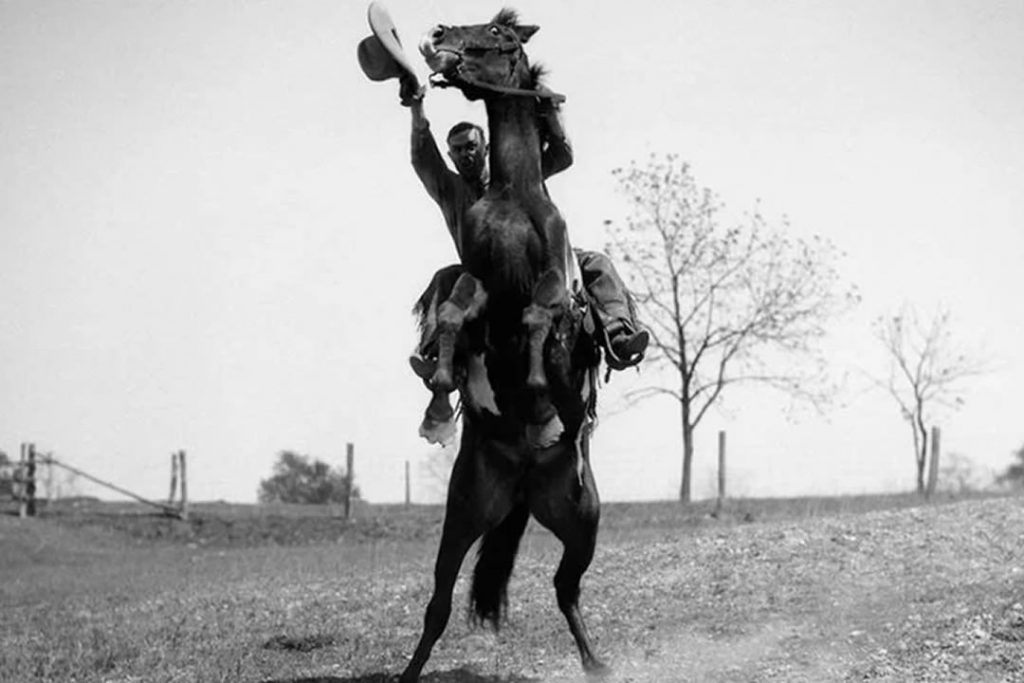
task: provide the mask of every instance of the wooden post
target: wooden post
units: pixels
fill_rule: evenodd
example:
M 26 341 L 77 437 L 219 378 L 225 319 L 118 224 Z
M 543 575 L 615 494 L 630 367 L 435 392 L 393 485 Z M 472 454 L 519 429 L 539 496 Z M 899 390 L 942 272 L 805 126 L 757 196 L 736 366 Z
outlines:
M 44 462 L 46 465 L 46 496 L 47 510 L 52 509 L 51 507 L 54 497 L 54 473 L 52 459 L 52 450 L 44 458 Z
M 16 476 L 17 487 L 17 493 L 19 505 L 19 517 L 23 518 L 27 517 L 26 478 L 28 456 L 27 458 L 28 443 L 20 443 L 19 463 Z
M 723 429 L 718 432 L 718 491 L 716 503 L 716 516 L 720 514 L 722 510 L 726 493 L 726 433 Z
M 180 480 L 180 491 L 181 497 L 179 509 L 180 509 L 180 518 L 185 521 L 188 517 L 188 503 L 187 486 L 186 463 L 186 453 L 183 449 L 178 452 L 179 463 L 178 468 Z
M 929 462 L 928 476 L 926 490 L 926 499 L 930 498 L 934 493 L 937 485 L 940 456 L 940 429 L 937 427 L 933 427 L 931 433 L 931 456 Z
M 173 452 L 171 455 L 171 471 L 170 490 L 168 500 L 168 506 L 173 505 L 178 486 L 178 470 L 179 456 L 178 452 Z
M 36 516 L 36 502 L 35 498 L 36 488 L 36 455 L 34 443 L 22 444 L 23 476 L 21 503 L 19 513 L 21 518 Z
M 408 507 L 411 503 L 411 495 L 410 472 L 410 464 L 409 460 L 405 460 L 405 505 Z
M 347 479 L 344 509 L 345 519 L 348 520 L 351 516 L 351 502 L 354 483 L 354 444 L 350 442 L 346 444 L 346 481 Z

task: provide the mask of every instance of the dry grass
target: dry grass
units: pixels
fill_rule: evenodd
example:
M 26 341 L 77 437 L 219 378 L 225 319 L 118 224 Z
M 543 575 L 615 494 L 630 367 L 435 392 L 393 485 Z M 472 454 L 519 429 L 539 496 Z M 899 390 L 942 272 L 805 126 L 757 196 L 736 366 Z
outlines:
M 584 584 L 583 606 L 600 649 L 615 667 L 610 681 L 1024 680 L 1024 588 L 1023 501 L 1011 498 L 914 507 L 914 497 L 864 497 L 844 499 L 733 502 L 718 521 L 709 517 L 710 505 L 644 504 L 606 506 L 599 552 Z M 135 508 L 101 509 L 26 521 L 0 516 L 0 681 L 321 681 L 369 683 L 401 669 L 416 640 L 429 590 L 439 508 L 361 509 L 359 522 L 347 525 L 319 511 L 280 509 L 268 516 L 248 507 L 200 506 L 193 526 L 142 515 Z M 498 634 L 475 631 L 456 615 L 428 668 L 432 683 L 579 680 L 578 664 L 549 585 L 560 549 L 545 532 L 531 528 L 511 587 L 509 624 Z M 240 531 L 270 520 L 271 533 Z M 465 605 L 465 585 L 459 582 L 456 603 Z M 151 531 L 171 523 L 173 534 Z

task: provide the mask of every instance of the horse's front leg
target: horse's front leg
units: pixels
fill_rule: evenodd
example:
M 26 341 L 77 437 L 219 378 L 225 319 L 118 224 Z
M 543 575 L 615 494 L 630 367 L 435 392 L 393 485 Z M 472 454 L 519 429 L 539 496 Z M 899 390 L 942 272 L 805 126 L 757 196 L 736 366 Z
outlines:
M 544 253 L 543 269 L 534 290 L 531 304 L 524 311 L 523 322 L 528 331 L 529 349 L 529 367 L 527 379 L 527 386 L 539 391 L 547 389 L 548 383 L 544 366 L 544 347 L 555 320 L 567 310 L 569 299 L 566 274 L 569 267 L 569 260 L 575 258 L 569 245 L 565 221 L 552 203 L 546 202 L 539 207 L 540 211 L 533 214 L 534 224 L 540 232 Z
M 438 364 L 430 383 L 435 391 L 452 392 L 455 388 L 453 361 L 456 339 L 465 324 L 475 319 L 483 312 L 487 299 L 487 294 L 479 280 L 468 273 L 463 273 L 457 280 L 448 299 L 438 307 Z
M 535 288 L 531 304 L 524 309 L 523 322 L 528 332 L 529 366 L 526 385 L 538 391 L 547 389 L 548 384 L 544 363 L 544 347 L 553 326 L 555 319 L 565 311 L 568 300 L 564 271 L 558 268 L 551 268 L 542 274 Z

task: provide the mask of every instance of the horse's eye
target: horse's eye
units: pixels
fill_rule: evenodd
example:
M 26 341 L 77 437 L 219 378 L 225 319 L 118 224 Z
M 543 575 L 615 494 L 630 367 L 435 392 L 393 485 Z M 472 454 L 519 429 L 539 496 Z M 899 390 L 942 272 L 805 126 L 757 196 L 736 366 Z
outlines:
M 496 37 L 500 35 L 500 29 L 496 26 L 491 26 L 490 31 L 491 35 Z

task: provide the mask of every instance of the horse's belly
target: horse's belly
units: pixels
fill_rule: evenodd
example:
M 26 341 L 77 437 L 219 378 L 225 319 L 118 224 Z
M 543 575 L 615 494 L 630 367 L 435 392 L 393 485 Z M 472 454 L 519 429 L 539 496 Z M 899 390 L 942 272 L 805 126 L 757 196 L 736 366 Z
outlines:
M 539 243 L 540 236 L 531 219 L 529 214 L 520 203 L 511 201 L 482 201 L 475 221 L 478 227 L 477 233 L 489 243 L 499 242 L 511 248 L 527 249 L 532 243 Z
M 464 241 L 463 259 L 468 270 L 484 282 L 485 286 L 492 295 L 508 294 L 523 295 L 528 293 L 537 277 L 543 250 L 541 235 L 534 225 L 529 214 L 519 203 L 511 201 L 494 201 L 485 199 L 477 203 L 471 210 L 469 218 L 469 239 Z

